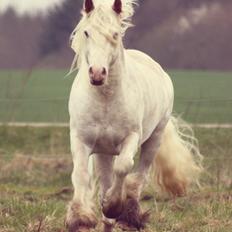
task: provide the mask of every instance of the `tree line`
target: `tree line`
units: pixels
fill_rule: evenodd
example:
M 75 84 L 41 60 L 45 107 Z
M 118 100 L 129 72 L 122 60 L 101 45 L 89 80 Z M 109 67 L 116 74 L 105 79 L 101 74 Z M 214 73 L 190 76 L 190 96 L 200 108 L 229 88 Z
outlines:
M 140 6 L 136 8 L 136 12 L 133 21 L 136 26 L 129 30 L 125 39 L 125 46 L 131 48 L 136 48 L 146 52 L 167 68 L 206 69 L 218 69 L 227 70 L 232 69 L 232 33 L 231 29 L 232 23 L 232 2 L 229 0 L 223 0 L 219 1 L 215 0 L 147 0 L 139 2 Z M 62 7 L 58 7 L 46 17 L 38 16 L 34 18 L 27 16 L 20 18 L 11 10 L 0 16 L 0 67 L 11 68 L 25 68 L 34 64 L 41 63 L 40 66 L 59 67 L 68 67 L 71 61 L 73 55 L 68 44 L 69 36 L 79 19 L 82 6 L 82 1 L 72 0 L 67 0 Z

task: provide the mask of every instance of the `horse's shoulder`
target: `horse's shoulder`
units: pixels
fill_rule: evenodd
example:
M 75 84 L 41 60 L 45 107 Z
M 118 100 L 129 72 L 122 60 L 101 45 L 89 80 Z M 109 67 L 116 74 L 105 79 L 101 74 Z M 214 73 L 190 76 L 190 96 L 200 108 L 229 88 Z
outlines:
M 129 58 L 142 65 L 143 65 L 147 66 L 153 70 L 156 70 L 158 72 L 163 73 L 164 71 L 158 62 L 157 62 L 148 55 L 138 50 L 135 50 L 129 49 L 125 51 L 127 52 L 126 53 Z

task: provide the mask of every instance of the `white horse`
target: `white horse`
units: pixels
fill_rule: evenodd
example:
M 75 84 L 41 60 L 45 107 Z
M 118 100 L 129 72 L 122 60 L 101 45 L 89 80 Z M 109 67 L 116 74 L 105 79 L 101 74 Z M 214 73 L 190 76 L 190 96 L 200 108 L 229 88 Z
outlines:
M 91 183 L 91 174 L 88 169 L 91 154 L 93 155 L 96 167 L 96 174 L 100 180 L 101 203 L 103 215 L 103 220 L 105 224 L 104 231 L 111 231 L 114 221 L 138 229 L 143 228 L 146 215 L 141 212 L 139 205 L 139 199 L 151 166 L 155 167 L 156 180 L 162 189 L 176 196 L 185 194 L 187 185 L 196 180 L 201 167 L 194 160 L 192 152 L 193 148 L 190 143 L 184 142 L 172 117 L 173 102 L 174 96 L 172 83 L 166 72 L 153 60 L 148 56 L 140 51 L 124 49 L 122 39 L 127 28 L 131 26 L 130 19 L 134 12 L 133 8 L 134 0 L 85 0 L 82 18 L 72 35 L 72 47 L 76 54 L 72 69 L 79 68 L 78 74 L 72 86 L 69 105 L 71 147 L 73 158 L 74 167 L 72 175 L 72 180 L 74 188 L 74 196 L 67 213 L 66 224 L 70 232 L 93 228 L 97 225 L 97 219 L 95 215 L 96 208 Z M 140 157 L 138 165 L 134 169 L 134 158 L 140 148 Z M 195 153 L 200 153 L 195 148 Z

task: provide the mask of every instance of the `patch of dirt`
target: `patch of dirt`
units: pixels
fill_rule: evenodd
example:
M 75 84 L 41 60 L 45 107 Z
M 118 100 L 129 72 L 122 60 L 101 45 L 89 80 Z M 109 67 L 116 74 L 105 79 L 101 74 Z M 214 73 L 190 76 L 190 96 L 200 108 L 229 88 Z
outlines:
M 67 158 L 59 158 L 59 156 L 56 157 L 58 158 L 51 158 L 50 159 L 48 154 L 48 158 L 40 157 L 32 157 L 28 155 L 26 155 L 16 154 L 12 160 L 10 161 L 6 161 L 0 160 L 0 167 L 2 172 L 19 171 L 31 171 L 37 168 L 37 169 L 40 168 L 46 170 L 51 170 L 59 172 L 60 170 L 64 171 L 65 170 L 70 170 L 72 166 L 72 164 L 71 159 Z

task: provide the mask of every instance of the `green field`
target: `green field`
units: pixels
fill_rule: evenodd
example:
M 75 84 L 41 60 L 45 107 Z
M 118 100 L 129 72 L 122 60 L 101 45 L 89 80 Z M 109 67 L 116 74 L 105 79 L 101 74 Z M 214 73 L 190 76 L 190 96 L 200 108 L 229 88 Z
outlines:
M 33 72 L 5 71 L 0 71 L 0 122 L 7 122 L 64 122 L 68 121 L 67 105 L 69 92 L 74 77 L 64 78 L 67 72 L 66 70 L 38 70 Z M 232 93 L 231 89 L 232 83 L 232 73 L 226 72 L 183 71 L 168 71 L 174 83 L 175 91 L 175 105 L 174 109 L 176 113 L 181 114 L 185 119 L 194 123 L 232 123 Z
M 72 189 L 70 177 L 72 168 L 72 163 L 69 148 L 68 128 L 24 128 L 0 127 L 0 223 L 0 232 L 65 232 L 64 221 L 67 205 L 72 196 Z M 205 171 L 202 176 L 202 189 L 195 189 L 190 191 L 188 196 L 176 199 L 176 202 L 159 195 L 152 190 L 153 185 L 151 181 L 149 186 L 145 189 L 142 202 L 143 208 L 151 210 L 150 222 L 145 232 L 231 232 L 232 224 L 232 161 L 231 157 L 232 149 L 232 130 L 228 129 L 197 129 L 195 135 L 199 138 L 201 150 L 204 155 L 204 161 Z M 93 230 L 97 232 L 103 232 L 100 230 Z M 116 229 L 114 232 L 121 231 Z
M 64 221 L 67 204 L 72 196 L 72 188 L 70 178 L 72 167 L 69 144 L 69 133 L 68 128 L 40 128 L 0 126 L 0 232 L 65 232 Z M 143 207 L 152 211 L 149 225 L 145 232 L 231 232 L 232 224 L 232 141 L 232 129 L 197 129 L 196 133 L 204 159 L 205 172 L 202 177 L 202 189 L 193 189 L 188 196 L 176 200 L 176 202 L 159 195 L 153 191 L 152 184 L 144 191 L 146 201 L 142 201 Z M 15 71 L 0 71 L 0 122 L 68 122 L 67 106 L 68 97 L 73 78 L 64 78 L 66 70 L 39 70 L 31 73 Z M 232 123 L 232 73 L 189 71 L 169 71 L 175 86 L 175 113 L 182 114 L 183 118 L 194 123 Z M 120 232 L 116 228 L 115 232 Z

